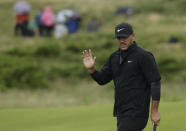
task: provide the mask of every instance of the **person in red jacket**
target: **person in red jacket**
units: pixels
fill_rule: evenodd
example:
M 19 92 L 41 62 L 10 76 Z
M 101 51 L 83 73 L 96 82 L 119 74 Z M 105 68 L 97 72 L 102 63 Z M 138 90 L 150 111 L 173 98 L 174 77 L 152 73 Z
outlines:
M 16 20 L 15 31 L 15 35 L 19 35 L 20 34 L 24 36 L 26 31 L 26 28 L 28 24 L 29 20 L 29 14 L 27 13 L 23 14 L 16 14 Z
M 33 36 L 34 34 L 34 32 L 28 29 L 29 17 L 29 13 L 25 13 L 23 14 L 16 14 L 16 22 L 14 34 L 17 36 L 19 35 L 26 36 Z

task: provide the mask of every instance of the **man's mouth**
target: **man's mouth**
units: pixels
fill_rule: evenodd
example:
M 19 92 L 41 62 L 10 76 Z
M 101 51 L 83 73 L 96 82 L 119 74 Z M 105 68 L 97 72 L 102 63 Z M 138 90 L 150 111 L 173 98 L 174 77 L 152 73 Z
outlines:
M 128 44 L 124 43 L 121 43 L 120 46 L 122 47 L 124 47 Z

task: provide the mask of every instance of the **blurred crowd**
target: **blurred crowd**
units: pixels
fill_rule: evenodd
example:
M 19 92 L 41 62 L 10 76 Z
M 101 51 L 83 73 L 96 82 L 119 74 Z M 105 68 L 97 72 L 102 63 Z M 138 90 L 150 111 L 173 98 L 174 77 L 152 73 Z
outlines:
M 77 32 L 79 28 L 81 20 L 81 16 L 79 12 L 75 10 L 67 9 L 60 10 L 57 14 L 56 13 L 55 15 L 50 6 L 46 6 L 43 10 L 41 7 L 35 15 L 33 19 L 30 19 L 31 5 L 25 1 L 19 1 L 15 3 L 13 8 L 16 13 L 16 22 L 14 32 L 15 36 L 33 37 L 33 36 L 37 35 L 43 37 L 48 37 L 53 36 L 56 38 L 60 38 L 68 34 L 71 34 Z M 101 25 L 101 21 L 94 17 L 88 22 L 86 29 L 87 32 L 94 32 L 98 31 Z
M 59 11 L 55 14 L 50 6 L 47 6 L 43 8 L 38 9 L 37 13 L 34 16 L 34 18 L 30 19 L 31 5 L 25 1 L 23 0 L 15 3 L 13 7 L 15 12 L 16 12 L 16 22 L 14 30 L 15 37 L 16 36 L 31 37 L 36 36 L 45 37 L 49 37 L 53 36 L 56 38 L 60 38 L 68 34 L 72 34 L 77 32 L 80 28 L 80 23 L 81 25 L 82 18 L 79 12 L 75 10 L 71 9 L 63 9 Z M 95 32 L 99 31 L 103 24 L 101 20 L 94 16 L 87 22 L 85 29 L 86 32 Z M 121 6 L 117 8 L 116 9 L 113 15 L 116 16 L 121 15 L 125 15 L 127 19 L 128 18 L 132 17 L 135 12 L 135 8 L 128 6 Z M 168 43 L 173 44 L 175 44 L 179 42 L 179 41 L 178 37 L 174 36 L 170 36 Z

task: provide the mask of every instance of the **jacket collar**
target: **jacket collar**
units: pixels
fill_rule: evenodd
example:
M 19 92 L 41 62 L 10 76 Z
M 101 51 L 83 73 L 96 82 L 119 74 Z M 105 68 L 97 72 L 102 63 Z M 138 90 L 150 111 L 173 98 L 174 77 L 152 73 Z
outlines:
M 135 41 L 134 41 L 126 51 L 121 51 L 123 50 L 119 49 L 120 57 L 120 64 L 122 64 L 122 63 L 130 53 L 132 53 L 137 47 L 137 45 Z

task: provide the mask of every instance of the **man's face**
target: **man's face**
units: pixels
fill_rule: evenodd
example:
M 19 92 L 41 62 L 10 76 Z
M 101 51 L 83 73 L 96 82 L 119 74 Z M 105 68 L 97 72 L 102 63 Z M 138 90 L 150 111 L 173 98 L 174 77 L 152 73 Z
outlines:
M 126 50 L 128 49 L 133 42 L 134 40 L 135 35 L 133 34 L 131 34 L 128 38 L 118 37 L 117 38 L 117 42 L 119 46 L 120 49 L 125 51 Z

